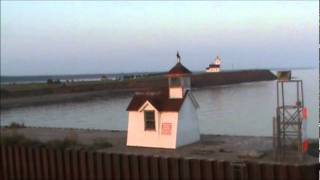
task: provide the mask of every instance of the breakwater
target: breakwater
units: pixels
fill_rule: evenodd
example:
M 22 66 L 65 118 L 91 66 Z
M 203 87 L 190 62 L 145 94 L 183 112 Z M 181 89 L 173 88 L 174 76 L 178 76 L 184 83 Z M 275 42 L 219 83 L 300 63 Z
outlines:
M 45 95 L 56 94 L 77 93 L 86 92 L 101 91 L 116 92 L 133 92 L 138 90 L 142 90 L 150 88 L 162 88 L 167 86 L 167 80 L 165 76 L 153 76 L 141 78 L 124 80 L 120 81 L 104 81 L 82 82 L 69 83 L 53 84 L 29 84 L 7 85 L 2 85 L 0 93 L 2 98 L 10 98 L 21 97 Z M 192 75 L 192 87 L 196 88 L 208 86 L 223 85 L 240 83 L 247 82 L 261 81 L 272 80 L 276 79 L 276 76 L 268 70 L 244 70 L 240 71 L 232 71 L 216 73 L 201 73 Z

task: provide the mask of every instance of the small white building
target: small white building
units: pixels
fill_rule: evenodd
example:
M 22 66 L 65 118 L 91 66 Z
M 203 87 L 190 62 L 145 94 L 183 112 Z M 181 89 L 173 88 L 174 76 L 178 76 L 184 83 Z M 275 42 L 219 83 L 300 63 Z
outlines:
M 220 72 L 221 60 L 218 55 L 216 58 L 217 59 L 215 59 L 213 64 L 209 64 L 209 67 L 206 68 L 206 72 L 212 73 L 213 72 Z
M 179 54 L 177 54 L 178 62 L 167 74 L 168 82 L 168 88 L 162 90 L 136 93 L 127 107 L 127 111 L 129 112 L 128 121 L 127 146 L 153 147 L 156 148 L 165 148 L 174 149 L 180 146 L 196 142 L 200 140 L 200 134 L 197 113 L 198 104 L 191 92 L 191 82 L 190 78 L 191 72 L 181 64 Z

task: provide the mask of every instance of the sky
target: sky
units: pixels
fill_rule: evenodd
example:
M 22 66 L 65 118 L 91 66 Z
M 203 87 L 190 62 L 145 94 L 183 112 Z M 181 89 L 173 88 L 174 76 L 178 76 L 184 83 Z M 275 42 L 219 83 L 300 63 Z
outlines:
M 318 1 L 297 2 L 293 1 L 264 1 L 224 2 L 220 1 L 202 2 L 145 2 L 69 1 L 11 1 L 1 1 L 1 75 L 39 75 L 138 72 L 167 71 L 176 63 L 176 51 L 180 52 L 182 63 L 192 71 L 204 70 L 214 59 L 218 55 L 222 58 L 222 69 L 276 68 L 297 67 L 316 67 L 318 63 L 319 18 Z

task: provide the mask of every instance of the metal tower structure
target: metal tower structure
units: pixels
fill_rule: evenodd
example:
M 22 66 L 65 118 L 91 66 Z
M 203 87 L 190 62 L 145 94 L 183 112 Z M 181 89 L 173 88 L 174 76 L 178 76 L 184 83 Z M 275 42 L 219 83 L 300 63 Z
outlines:
M 274 147 L 276 151 L 281 152 L 288 150 L 296 150 L 303 153 L 302 125 L 303 119 L 304 103 L 303 88 L 303 84 L 302 80 L 291 80 L 291 76 L 287 79 L 279 79 L 277 82 L 277 100 L 276 117 L 274 117 L 273 122 Z M 288 98 L 289 96 L 291 101 L 295 101 L 295 103 L 290 104 Z M 286 92 L 287 90 L 291 90 L 291 94 Z M 288 85 L 290 88 L 288 89 Z

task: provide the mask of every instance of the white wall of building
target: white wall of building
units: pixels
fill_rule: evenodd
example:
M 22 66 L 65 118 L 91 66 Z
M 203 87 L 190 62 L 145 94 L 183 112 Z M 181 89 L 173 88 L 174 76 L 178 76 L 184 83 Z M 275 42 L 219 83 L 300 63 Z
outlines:
M 177 147 L 195 142 L 199 141 L 200 140 L 200 136 L 199 123 L 197 114 L 196 109 L 189 96 L 187 96 L 180 110 L 179 115 L 177 135 Z
M 205 71 L 207 72 L 220 72 L 220 68 L 210 68 Z
M 172 98 L 183 98 L 184 91 L 183 88 L 179 87 L 170 87 L 169 90 L 169 97 Z
M 175 149 L 176 147 L 177 122 L 178 120 L 178 112 L 159 112 L 149 103 L 140 111 L 129 111 L 128 118 L 127 146 L 155 147 L 156 148 L 168 148 Z M 145 130 L 144 123 L 144 110 L 155 110 L 155 116 L 156 130 Z

